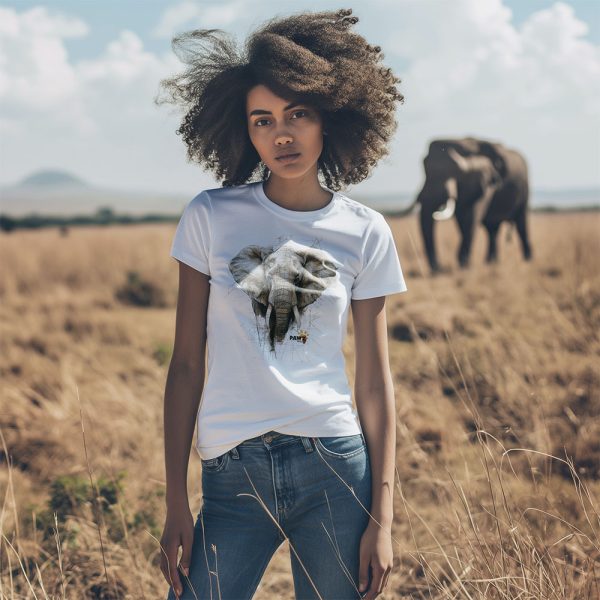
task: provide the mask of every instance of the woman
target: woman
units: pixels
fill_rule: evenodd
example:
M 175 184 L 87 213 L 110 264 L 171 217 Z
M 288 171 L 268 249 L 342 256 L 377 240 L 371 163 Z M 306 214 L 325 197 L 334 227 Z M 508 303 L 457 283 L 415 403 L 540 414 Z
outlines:
M 359 20 L 348 11 L 305 13 L 270 21 L 248 39 L 245 57 L 239 58 L 231 44 L 212 30 L 191 31 L 173 40 L 177 50 L 187 41 L 212 41 L 216 48 L 207 53 L 202 46 L 179 56 L 189 64 L 185 72 L 162 83 L 188 110 L 179 129 L 191 158 L 213 170 L 224 186 L 202 191 L 186 205 L 173 240 L 171 255 L 179 261 L 179 283 L 174 350 L 167 377 L 164 407 L 167 515 L 162 538 L 162 572 L 171 586 L 168 598 L 251 598 L 274 552 L 285 539 L 289 540 L 296 598 L 375 598 L 385 587 L 391 568 L 395 438 L 395 404 L 387 350 L 385 296 L 407 290 L 390 228 L 381 214 L 338 192 L 342 186 L 366 179 L 395 130 L 395 101 L 404 101 L 394 84 L 400 80 L 380 64 L 381 51 L 348 29 Z M 202 507 L 194 523 L 187 499 L 187 467 L 195 423 L 202 468 Z M 353 409 L 342 349 L 350 304 L 353 314 L 356 366 Z M 208 349 L 208 376 L 205 380 L 205 345 Z

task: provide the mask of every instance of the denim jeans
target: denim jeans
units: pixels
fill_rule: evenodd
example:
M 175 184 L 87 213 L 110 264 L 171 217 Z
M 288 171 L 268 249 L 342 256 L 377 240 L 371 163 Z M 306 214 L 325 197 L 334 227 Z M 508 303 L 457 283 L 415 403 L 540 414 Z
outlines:
M 334 437 L 305 437 L 271 432 L 246 440 L 231 450 L 215 458 L 202 461 L 202 505 L 195 521 L 189 578 L 179 571 L 183 587 L 182 600 L 248 600 L 252 598 L 274 553 L 287 537 L 290 545 L 291 567 L 296 599 L 348 600 L 365 596 L 358 591 L 359 547 L 361 537 L 368 524 L 371 505 L 371 470 L 367 447 L 362 434 Z M 175 600 L 176 596 L 170 586 L 167 600 Z

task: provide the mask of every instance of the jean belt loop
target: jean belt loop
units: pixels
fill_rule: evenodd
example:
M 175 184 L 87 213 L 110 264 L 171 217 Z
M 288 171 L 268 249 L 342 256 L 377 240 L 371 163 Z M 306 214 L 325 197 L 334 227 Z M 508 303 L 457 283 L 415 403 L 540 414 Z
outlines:
M 309 437 L 301 436 L 302 442 L 303 445 L 306 453 L 312 452 L 313 451 L 313 447 L 311 443 L 311 441 Z

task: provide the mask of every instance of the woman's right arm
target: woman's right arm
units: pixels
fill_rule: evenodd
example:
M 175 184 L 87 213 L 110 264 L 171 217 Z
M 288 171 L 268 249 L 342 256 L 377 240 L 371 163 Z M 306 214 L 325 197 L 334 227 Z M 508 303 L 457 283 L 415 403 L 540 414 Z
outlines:
M 210 285 L 209 276 L 179 261 L 179 278 L 174 347 L 168 371 L 164 397 L 164 430 L 167 519 L 161 542 L 166 555 L 162 555 L 161 568 L 166 579 L 176 590 L 181 588 L 177 570 L 177 555 L 179 544 L 184 548 L 180 566 L 189 567 L 193 529 L 187 491 L 187 475 L 190 451 L 200 399 L 204 385 L 207 311 Z

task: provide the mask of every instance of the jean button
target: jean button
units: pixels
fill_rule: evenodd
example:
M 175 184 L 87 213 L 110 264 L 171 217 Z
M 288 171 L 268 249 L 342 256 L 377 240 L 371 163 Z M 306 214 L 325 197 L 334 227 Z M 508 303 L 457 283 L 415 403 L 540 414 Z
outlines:
M 269 443 L 273 440 L 273 436 L 271 435 L 265 435 L 265 438 L 264 438 L 267 443 Z

